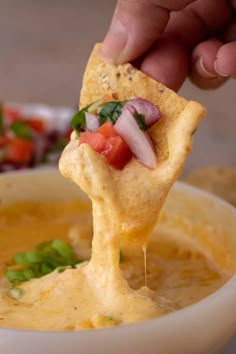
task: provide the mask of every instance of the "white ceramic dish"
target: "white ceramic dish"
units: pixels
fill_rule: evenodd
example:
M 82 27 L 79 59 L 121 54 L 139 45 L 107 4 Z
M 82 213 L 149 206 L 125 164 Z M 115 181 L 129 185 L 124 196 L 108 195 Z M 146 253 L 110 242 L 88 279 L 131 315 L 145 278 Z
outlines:
M 24 118 L 37 119 L 42 119 L 46 124 L 47 129 L 47 133 L 51 132 L 56 130 L 59 134 L 63 135 L 69 130 L 71 120 L 76 111 L 76 110 L 70 107 L 60 106 L 51 106 L 46 104 L 38 103 L 23 103 L 9 102 L 5 102 L 6 107 L 8 107 L 21 113 Z M 46 169 L 56 165 L 58 156 L 60 155 L 60 151 L 52 154 L 52 160 L 47 162 L 42 163 L 38 163 L 32 167 L 24 168 L 24 171 L 35 169 Z M 11 164 L 4 170 L 4 174 L 12 172 L 12 168 Z M 38 147 L 40 152 L 42 148 L 42 141 Z M 14 170 L 16 173 L 22 170 Z
M 75 112 L 75 110 L 69 107 L 59 106 L 52 106 L 40 103 L 24 103 L 6 102 L 6 106 L 8 106 L 13 109 L 20 111 L 24 117 L 32 118 L 32 119 L 36 118 L 40 118 L 46 121 L 49 129 L 55 129 L 56 126 L 59 131 L 63 132 L 67 130 L 70 122 Z
M 114 354 L 209 354 L 218 352 L 228 341 L 236 331 L 236 277 L 233 277 L 227 284 L 214 294 L 202 301 L 184 309 L 160 318 L 133 325 L 101 330 L 73 332 L 44 332 L 0 329 L 0 354 L 9 354 Z M 169 196 L 164 208 L 164 213 L 173 216 L 173 220 L 180 212 L 187 223 L 191 220 L 189 232 L 196 233 L 196 226 L 204 222 L 210 227 L 219 226 L 230 239 L 227 247 L 232 248 L 231 257 L 236 260 L 236 212 L 234 208 L 217 198 L 181 183 L 176 183 Z M 0 194 L 2 206 L 19 200 L 44 200 L 55 199 L 60 200 L 69 199 L 78 195 L 84 195 L 73 184 L 61 177 L 55 169 L 50 171 L 33 171 L 4 174 L 0 176 Z M 173 227 L 170 222 L 169 227 Z

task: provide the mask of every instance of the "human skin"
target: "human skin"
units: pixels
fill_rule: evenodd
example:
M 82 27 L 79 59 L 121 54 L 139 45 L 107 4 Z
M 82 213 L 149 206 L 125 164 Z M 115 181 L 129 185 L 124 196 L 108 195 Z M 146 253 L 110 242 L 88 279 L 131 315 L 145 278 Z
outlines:
M 104 40 L 102 52 L 105 60 L 118 64 L 131 61 L 145 73 L 176 91 L 180 88 L 185 79 L 189 75 L 192 81 L 198 86 L 205 89 L 216 88 L 223 84 L 229 77 L 236 78 L 236 0 L 136 0 L 118 0 L 114 15 L 108 32 Z

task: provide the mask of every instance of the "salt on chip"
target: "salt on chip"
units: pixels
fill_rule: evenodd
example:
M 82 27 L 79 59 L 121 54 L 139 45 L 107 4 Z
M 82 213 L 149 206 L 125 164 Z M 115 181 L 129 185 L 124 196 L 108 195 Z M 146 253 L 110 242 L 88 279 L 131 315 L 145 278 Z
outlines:
M 199 103 L 182 98 L 162 84 L 152 79 L 131 65 L 127 64 L 117 66 L 104 62 L 100 53 L 101 45 L 97 43 L 89 59 L 83 81 L 80 102 L 80 109 L 107 95 L 111 96 L 115 100 L 126 100 L 138 97 L 146 99 L 156 105 L 161 111 L 161 119 L 149 131 L 157 152 L 158 163 L 156 170 L 151 170 L 142 165 L 135 157 L 120 171 L 115 169 L 108 164 L 103 156 L 97 153 L 88 144 L 82 144 L 79 148 L 77 143 L 74 139 L 65 150 L 60 161 L 60 169 L 63 175 L 72 179 L 89 195 L 93 202 L 99 201 L 102 208 L 102 200 L 107 206 L 106 210 L 108 217 L 121 227 L 119 233 L 134 240 L 135 238 L 145 240 L 155 225 L 161 208 L 171 187 L 182 171 L 186 159 L 192 147 L 192 137 L 205 113 L 205 108 Z

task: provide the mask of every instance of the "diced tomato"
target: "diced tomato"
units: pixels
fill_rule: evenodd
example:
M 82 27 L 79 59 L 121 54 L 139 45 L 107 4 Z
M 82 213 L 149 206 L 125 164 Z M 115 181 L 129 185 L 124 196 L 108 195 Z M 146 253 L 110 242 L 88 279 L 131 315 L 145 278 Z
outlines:
M 7 124 L 10 125 L 14 123 L 16 121 L 21 120 L 21 113 L 17 110 L 4 106 L 3 109 L 3 114 L 5 117 Z
M 110 164 L 119 169 L 122 169 L 129 161 L 132 157 L 132 153 L 129 148 L 127 144 L 125 142 L 121 137 L 117 135 L 118 136 L 113 136 L 108 139 L 106 148 L 102 153 L 107 159 L 108 160 Z
M 100 153 L 106 149 L 107 138 L 105 136 L 98 132 L 84 132 L 80 134 L 79 146 L 80 144 L 86 143 L 90 145 L 94 150 Z
M 98 130 L 98 132 L 102 134 L 103 136 L 107 137 L 116 136 L 118 135 L 112 124 L 113 123 L 107 122 L 103 124 Z
M 2 147 L 6 146 L 10 139 L 8 136 L 0 136 L 0 147 Z
M 45 132 L 46 128 L 46 124 L 44 120 L 40 119 L 24 119 L 24 122 L 34 130 L 39 133 L 41 133 Z
M 8 162 L 19 163 L 28 163 L 32 159 L 34 150 L 34 145 L 32 141 L 18 138 L 13 138 L 15 139 L 11 139 L 6 147 L 5 152 L 6 159 Z
M 79 145 L 86 143 L 90 145 L 94 150 L 100 153 L 105 156 L 109 163 L 116 168 L 121 169 L 127 164 L 132 157 L 132 153 L 128 146 L 125 142 L 117 133 L 114 128 L 112 124 L 107 122 L 99 128 L 97 132 L 84 132 L 80 134 L 80 138 Z

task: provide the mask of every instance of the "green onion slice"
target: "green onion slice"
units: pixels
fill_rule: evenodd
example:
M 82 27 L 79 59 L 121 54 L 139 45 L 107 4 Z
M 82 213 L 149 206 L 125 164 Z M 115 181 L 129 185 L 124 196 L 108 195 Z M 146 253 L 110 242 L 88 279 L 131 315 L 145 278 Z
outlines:
M 6 278 L 14 285 L 16 285 L 34 278 L 38 278 L 51 273 L 57 268 L 59 272 L 65 269 L 69 266 L 75 268 L 77 263 L 83 262 L 83 260 L 76 258 L 74 254 L 71 246 L 62 240 L 52 240 L 41 243 L 36 246 L 34 251 L 23 252 L 14 255 L 14 264 L 22 266 L 22 269 L 8 269 L 5 274 Z

